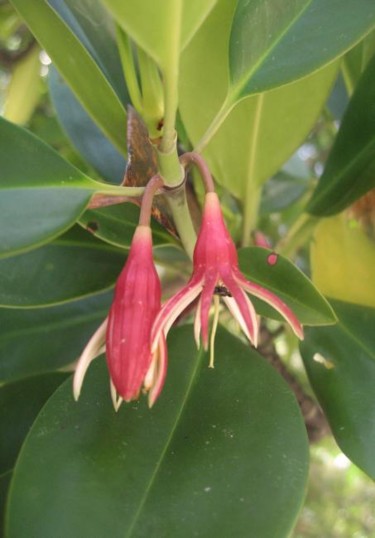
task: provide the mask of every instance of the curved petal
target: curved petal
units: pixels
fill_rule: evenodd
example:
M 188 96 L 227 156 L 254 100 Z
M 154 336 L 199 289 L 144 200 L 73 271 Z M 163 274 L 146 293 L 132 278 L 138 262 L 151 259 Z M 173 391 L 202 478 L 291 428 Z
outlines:
M 236 278 L 241 286 L 249 293 L 259 298 L 268 304 L 283 316 L 283 318 L 287 321 L 298 338 L 302 340 L 303 338 L 303 329 L 301 324 L 293 312 L 281 299 L 271 292 L 261 286 L 247 280 L 239 273 Z
M 107 317 L 92 336 L 85 348 L 78 361 L 73 380 L 73 393 L 75 401 L 79 398 L 84 377 L 91 362 L 101 353 L 105 340 L 106 328 L 107 330 L 108 317 Z
M 152 352 L 155 352 L 157 348 L 162 331 L 166 337 L 170 328 L 176 319 L 189 304 L 194 301 L 201 291 L 202 287 L 202 279 L 192 279 L 192 281 L 164 304 L 156 317 L 153 325 L 151 338 L 152 346 L 151 345 Z
M 215 287 L 217 283 L 218 279 L 216 274 L 214 275 L 206 274 L 205 280 L 202 292 L 200 304 L 200 314 L 201 334 L 203 346 L 205 350 L 208 348 L 209 318 L 209 311 Z
M 167 351 L 166 340 L 163 333 L 159 340 L 159 344 L 157 352 L 157 356 L 155 362 L 152 385 L 150 389 L 148 399 L 149 407 L 152 407 L 159 396 L 164 384 L 166 376 L 168 360 L 167 355 Z
M 231 293 L 233 301 L 229 299 L 226 303 L 231 312 L 240 325 L 245 334 L 253 345 L 257 348 L 258 336 L 258 322 L 255 310 L 253 305 L 242 289 L 231 275 L 223 277 L 223 282 Z M 243 330 L 245 326 L 247 330 Z

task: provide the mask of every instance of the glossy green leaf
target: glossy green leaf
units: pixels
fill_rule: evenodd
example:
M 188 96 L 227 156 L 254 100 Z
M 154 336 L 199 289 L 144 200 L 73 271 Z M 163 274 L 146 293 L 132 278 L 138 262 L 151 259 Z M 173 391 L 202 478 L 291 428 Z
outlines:
M 55 371 L 73 363 L 78 357 L 91 336 L 106 316 L 111 302 L 112 291 L 54 307 L 30 309 L 12 309 L 0 308 L 0 384 L 44 373 Z
M 341 55 L 355 44 L 375 26 L 375 3 L 371 0 L 329 0 L 258 0 L 251 2 L 247 0 L 239 0 L 233 24 L 230 43 L 230 72 L 231 84 L 230 95 L 237 99 L 250 93 L 255 93 L 291 82 L 312 73 Z
M 48 0 L 47 2 L 61 18 L 87 50 L 98 65 L 109 82 L 118 95 L 122 103 L 130 102 L 124 79 L 120 57 L 115 36 L 115 25 L 113 20 L 110 15 L 101 2 L 95 2 L 89 0 Z
M 163 69 L 168 68 L 177 54 L 184 48 L 201 24 L 217 0 L 129 0 L 125 3 L 121 0 L 102 0 L 111 12 L 117 21 L 136 43 L 144 49 Z
M 109 243 L 122 248 L 130 248 L 131 241 L 139 220 L 139 209 L 135 204 L 128 203 L 111 206 L 95 210 L 89 210 L 84 213 L 80 220 L 81 224 L 99 238 Z M 173 245 L 178 246 L 177 240 L 172 237 L 162 226 L 155 221 L 152 222 L 154 247 L 160 247 L 164 245 Z
M 24 129 L 0 119 L 0 211 L 1 217 L 0 240 L 0 257 L 7 256 L 35 247 L 52 239 L 70 227 L 82 213 L 99 184 L 87 178 L 84 174 L 60 157 L 57 153 Z
M 375 375 L 375 334 L 373 329 L 375 324 L 375 309 L 336 301 L 331 301 L 340 322 L 334 327 L 307 329 L 305 341 L 301 345 L 301 352 L 310 381 L 322 407 L 325 412 L 338 445 L 351 460 L 374 479 L 375 473 L 374 447 L 375 443 L 375 401 L 374 397 Z
M 335 323 L 336 318 L 332 309 L 327 301 L 318 291 L 307 277 L 295 266 L 288 260 L 279 255 L 275 255 L 271 250 L 259 247 L 251 247 L 239 249 L 239 262 L 241 270 L 249 280 L 265 287 L 281 298 L 294 312 L 302 324 L 309 325 L 323 325 Z M 259 313 L 281 320 L 275 311 L 263 303 L 254 299 Z
M 39 411 L 53 392 L 61 385 L 66 378 L 68 374 L 57 373 L 40 376 L 32 377 L 28 379 L 0 387 L 0 474 L 10 471 L 13 467 L 22 444 Z
M 62 78 L 54 67 L 50 65 L 48 76 L 49 93 L 60 124 L 73 145 L 86 161 L 92 165 L 99 173 L 101 177 L 116 184 L 120 184 L 123 178 L 126 165 L 126 161 L 124 157 L 104 134 L 101 129 L 97 126 L 77 99 L 69 87 Z
M 316 120 L 331 88 L 339 66 L 336 62 L 294 83 L 277 89 L 244 99 L 234 107 L 227 117 L 222 119 L 217 129 L 211 130 L 210 126 L 225 98 L 229 80 L 229 73 L 226 61 L 231 19 L 234 7 L 233 2 L 220 1 L 182 56 L 180 94 L 180 110 L 184 125 L 193 144 L 202 150 L 216 179 L 247 206 L 254 197 L 253 190 L 278 170 L 283 163 L 303 141 Z
M 375 102 L 374 98 L 375 78 L 375 55 L 360 80 L 345 114 L 333 147 L 326 164 L 324 172 L 312 197 L 307 207 L 307 211 L 315 215 L 324 216 L 336 214 L 344 209 L 369 190 L 375 187 Z
M 126 154 L 125 136 L 126 120 L 126 112 L 117 95 L 98 65 L 85 47 L 71 30 L 45 0 L 12 0 L 12 3 L 29 27 L 32 32 L 49 55 L 59 71 L 69 84 L 86 109 L 103 131 L 122 153 Z
M 265 181 L 276 172 L 298 147 L 305 138 L 315 122 L 323 106 L 338 70 L 338 63 L 333 63 L 316 73 L 294 83 L 268 92 L 247 98 L 237 104 L 212 139 L 204 152 L 216 179 L 242 201 L 245 206 L 251 203 L 254 187 Z
M 208 368 L 208 357 L 196 350 L 191 325 L 172 332 L 169 344 L 171 361 L 165 388 L 154 409 L 148 409 L 144 400 L 123 406 L 116 415 L 110 402 L 107 372 L 103 359 L 98 359 L 89 372 L 80 402 L 74 403 L 68 381 L 49 401 L 37 419 L 19 457 L 11 487 L 6 536 L 16 538 L 29 536 L 50 537 L 59 529 L 60 536 L 100 538 L 107 534 L 113 538 L 153 536 L 176 536 L 180 538 L 196 536 L 248 536 L 249 528 L 257 538 L 281 538 L 289 534 L 304 495 L 308 455 L 305 428 L 295 399 L 283 380 L 255 351 L 224 331 L 219 331 L 217 339 L 217 362 L 214 370 Z
M 371 59 L 375 52 L 375 30 L 369 34 L 356 46 L 351 49 L 344 57 L 342 61 L 342 72 L 346 87 L 348 91 L 351 95 L 353 91 L 368 63 Z
M 0 306 L 21 308 L 54 305 L 95 294 L 107 289 L 113 286 L 123 266 L 125 259 L 123 252 L 91 237 L 89 233 L 75 229 L 47 245 L 33 251 L 0 261 Z

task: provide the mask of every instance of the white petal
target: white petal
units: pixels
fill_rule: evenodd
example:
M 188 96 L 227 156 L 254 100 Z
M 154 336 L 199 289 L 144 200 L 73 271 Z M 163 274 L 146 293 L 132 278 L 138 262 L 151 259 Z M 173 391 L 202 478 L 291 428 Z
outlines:
M 108 321 L 108 317 L 107 317 L 92 336 L 85 348 L 78 361 L 73 380 L 73 391 L 74 399 L 78 400 L 85 375 L 90 363 L 101 353 L 105 340 L 105 335 Z

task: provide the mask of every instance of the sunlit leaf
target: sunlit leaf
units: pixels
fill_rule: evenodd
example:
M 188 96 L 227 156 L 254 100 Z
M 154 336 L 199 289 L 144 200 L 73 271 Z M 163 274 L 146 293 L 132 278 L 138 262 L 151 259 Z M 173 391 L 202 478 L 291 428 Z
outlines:
M 375 257 L 374 243 L 361 228 L 359 223 L 344 214 L 340 214 L 335 217 L 324 219 L 318 224 L 314 234 L 314 239 L 311 243 L 311 257 L 312 279 L 315 284 L 323 294 L 344 301 L 375 307 L 375 281 L 374 277 Z
M 33 251 L 0 261 L 0 305 L 7 307 L 28 308 L 32 307 L 54 305 L 96 294 L 113 286 L 123 266 L 125 259 L 123 251 L 97 240 L 82 230 L 74 229 L 47 245 Z
M 88 340 L 107 315 L 111 300 L 112 291 L 90 297 L 54 307 L 30 309 L 12 309 L 0 308 L 0 384 L 22 379 L 26 377 L 54 371 L 72 364 L 79 356 Z
M 327 216 L 335 214 L 343 210 L 368 191 L 375 187 L 375 108 L 374 99 L 375 77 L 375 55 L 360 79 L 343 119 L 333 147 L 326 164 L 325 169 L 311 200 L 307 206 L 307 210 L 314 215 Z
M 136 43 L 144 49 L 163 69 L 168 68 L 172 58 L 184 48 L 214 5 L 217 0 L 129 0 L 125 3 L 121 0 L 102 0 L 114 16 L 117 21 Z
M 239 249 L 239 256 L 240 268 L 249 280 L 265 287 L 281 298 L 294 312 L 302 324 L 311 325 L 322 325 L 335 323 L 335 316 L 329 304 L 304 274 L 288 260 L 268 249 L 257 247 Z M 254 299 L 259 313 L 279 319 L 278 314 L 263 303 Z
M 73 402 L 70 382 L 66 383 L 49 401 L 38 418 L 24 446 L 14 474 L 9 502 L 8 535 L 17 538 L 35 535 L 39 538 L 50 537 L 58 530 L 62 536 L 99 538 L 108 534 L 113 538 L 128 536 L 176 536 L 189 538 L 193 535 L 226 537 L 247 535 L 249 528 L 259 538 L 275 538 L 289 533 L 299 509 L 305 485 L 308 455 L 304 425 L 295 399 L 283 380 L 256 352 L 227 333 L 219 332 L 217 343 L 217 364 L 214 370 L 207 368 L 208 357 L 196 350 L 191 325 L 175 331 L 170 340 L 170 366 L 164 391 L 152 410 L 147 409 L 145 401 L 124 405 L 116 415 L 111 407 L 106 369 L 103 359 L 98 359 L 90 371 L 79 403 Z
M 11 2 L 25 21 L 32 32 L 49 55 L 59 71 L 71 87 L 85 108 L 104 132 L 122 153 L 126 154 L 125 139 L 126 114 L 124 108 L 114 90 L 97 64 L 83 44 L 45 0 L 12 0 Z
M 375 323 L 375 309 L 335 301 L 331 301 L 339 319 L 337 326 L 307 329 L 305 341 L 301 345 L 301 352 L 310 381 L 319 400 L 327 416 L 335 438 L 343 452 L 357 465 L 374 479 L 375 473 L 374 447 L 375 443 L 375 401 L 374 396 L 375 374 L 375 341 L 373 328 Z

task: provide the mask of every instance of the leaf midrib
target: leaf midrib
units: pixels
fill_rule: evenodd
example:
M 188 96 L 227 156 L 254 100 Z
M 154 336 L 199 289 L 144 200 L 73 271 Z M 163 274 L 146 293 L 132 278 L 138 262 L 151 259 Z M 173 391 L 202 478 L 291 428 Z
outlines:
M 152 474 L 143 496 L 140 502 L 139 507 L 135 514 L 128 530 L 124 538 L 131 538 L 133 531 L 135 528 L 148 498 L 149 494 L 156 479 L 163 462 L 178 426 L 181 418 L 185 411 L 189 396 L 191 394 L 193 385 L 200 367 L 202 358 L 204 354 L 201 348 L 198 352 L 196 360 L 196 364 L 192 372 L 192 375 L 189 383 L 187 387 L 185 395 L 182 401 L 180 410 L 177 415 L 169 436 L 166 441 L 165 445 L 155 466 L 154 472 Z
M 309 0 L 303 8 L 291 20 L 273 42 L 259 58 L 257 62 L 253 66 L 235 85 L 231 85 L 230 93 L 231 97 L 235 99 L 238 98 L 255 73 L 260 69 L 263 64 L 289 31 L 302 16 L 305 12 L 310 6 L 313 0 Z

